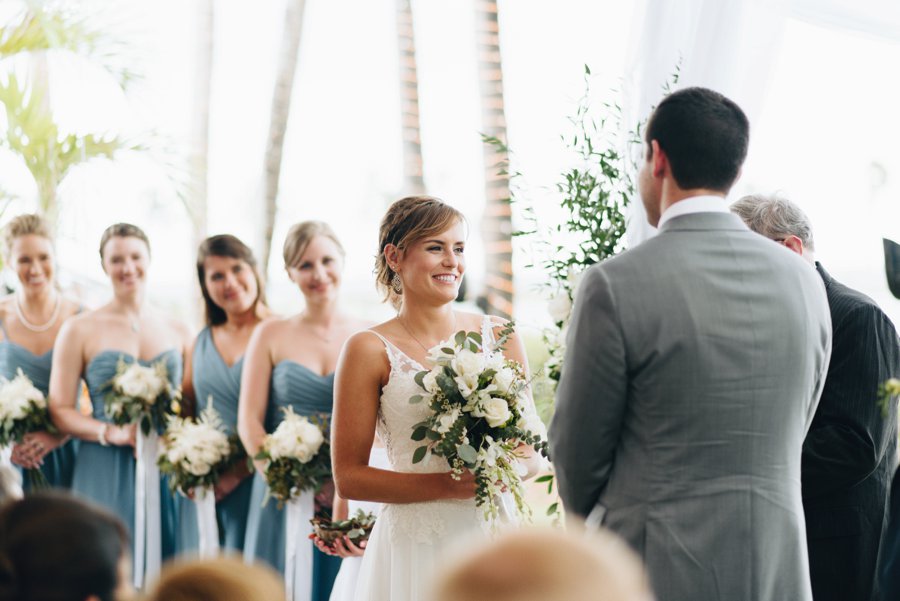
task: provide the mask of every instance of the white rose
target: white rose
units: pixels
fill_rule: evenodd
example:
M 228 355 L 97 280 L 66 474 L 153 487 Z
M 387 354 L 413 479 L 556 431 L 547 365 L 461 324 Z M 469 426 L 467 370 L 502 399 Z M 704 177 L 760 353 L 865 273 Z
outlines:
M 509 419 L 511 415 L 508 404 L 504 399 L 493 397 L 482 403 L 473 411 L 473 415 L 485 418 L 489 426 L 494 427 L 499 427 L 505 424 Z
M 447 433 L 460 416 L 460 412 L 458 408 L 454 408 L 448 413 L 443 413 L 438 419 L 438 424 L 436 428 L 437 432 L 442 434 Z
M 522 430 L 538 436 L 545 440 L 547 439 L 546 427 L 540 419 L 535 413 L 529 411 L 527 412 L 523 412 L 517 423 L 517 427 Z
M 132 363 L 122 375 L 117 378 L 117 385 L 122 394 L 129 397 L 143 400 L 149 404 L 153 403 L 165 388 L 166 384 L 153 368 Z
M 515 380 L 516 376 L 514 371 L 507 367 L 503 367 L 494 375 L 493 382 L 499 392 L 505 393 L 509 392 Z
M 29 413 L 30 404 L 28 400 L 20 397 L 13 397 L 5 400 L 4 405 L 6 418 L 14 421 L 24 419 Z
M 493 352 L 485 356 L 484 361 L 484 369 L 491 369 L 496 371 L 501 369 L 504 367 L 506 359 L 501 352 Z
M 465 349 L 458 352 L 451 365 L 452 369 L 460 376 L 475 376 L 476 380 L 484 369 L 485 365 L 485 358 L 482 353 L 478 353 Z
M 428 393 L 433 394 L 437 393 L 439 389 L 437 382 L 437 376 L 442 369 L 433 369 L 428 372 L 423 378 L 423 385 L 425 389 Z
M 548 310 L 555 324 L 556 323 L 567 321 L 570 315 L 572 307 L 572 302 L 567 291 L 563 290 L 549 301 L 548 306 Z
M 187 466 L 187 471 L 193 475 L 198 476 L 203 476 L 209 474 L 211 468 L 211 464 L 201 461 L 190 461 Z

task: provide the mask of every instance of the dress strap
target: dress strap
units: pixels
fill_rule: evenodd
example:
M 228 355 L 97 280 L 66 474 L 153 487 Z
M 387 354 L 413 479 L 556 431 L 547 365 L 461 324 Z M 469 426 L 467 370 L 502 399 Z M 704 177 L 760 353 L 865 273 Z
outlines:
M 364 331 L 372 334 L 379 338 L 385 346 L 385 350 L 389 360 L 390 365 L 393 370 L 397 364 L 397 354 L 399 351 L 392 343 L 387 340 L 387 338 L 371 329 L 364 330 Z
M 496 342 L 493 329 L 494 325 L 490 315 L 485 315 L 482 322 L 481 333 L 483 342 L 483 346 L 486 350 L 488 347 L 493 348 Z

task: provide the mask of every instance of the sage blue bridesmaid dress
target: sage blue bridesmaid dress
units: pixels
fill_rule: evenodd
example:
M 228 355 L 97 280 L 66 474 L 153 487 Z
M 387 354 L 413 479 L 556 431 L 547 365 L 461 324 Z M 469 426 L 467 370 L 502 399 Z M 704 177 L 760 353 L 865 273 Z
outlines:
M 285 360 L 278 363 L 273 369 L 270 386 L 269 401 L 266 413 L 265 428 L 268 433 L 272 433 L 283 418 L 282 408 L 290 406 L 299 415 L 331 414 L 333 405 L 334 373 L 323 376 L 293 361 Z M 285 534 L 285 512 L 278 509 L 276 501 L 272 499 L 263 507 L 266 485 L 261 475 L 257 472 L 254 476 L 245 542 L 244 556 L 246 561 L 261 560 L 283 573 L 284 569 Z M 313 584 L 312 599 L 319 601 L 328 601 L 341 562 L 340 558 L 329 556 L 316 549 L 311 541 L 305 540 L 301 543 L 313 546 Z
M 195 343 L 192 358 L 192 382 L 196 400 L 198 413 L 206 408 L 208 399 L 212 399 L 214 408 L 230 434 L 237 433 L 237 415 L 243 357 L 229 367 L 215 346 L 210 328 L 200 331 Z M 243 480 L 228 496 L 216 503 L 216 513 L 219 530 L 219 544 L 224 549 L 239 551 L 243 550 L 253 479 L 249 477 Z M 179 536 L 179 551 L 195 551 L 198 543 L 196 512 L 192 504 L 182 508 L 182 523 Z
M 78 495 L 106 507 L 121 519 L 127 527 L 132 546 L 130 557 L 134 558 L 135 466 L 134 449 L 130 446 L 101 446 L 98 442 L 81 440 L 76 458 L 72 486 L 73 491 Z M 93 357 L 86 366 L 84 377 L 89 391 L 94 419 L 106 422 L 111 421 L 104 413 L 104 397 L 107 391 L 105 385 L 115 376 L 117 364 L 120 357 L 129 364 L 136 360 L 133 356 L 119 350 L 104 350 Z M 177 504 L 168 489 L 165 477 L 160 478 L 160 514 L 162 553 L 164 559 L 176 555 L 175 533 L 178 521 Z M 174 348 L 161 353 L 149 361 L 139 360 L 142 365 L 149 365 L 164 360 L 170 381 L 175 386 L 180 386 L 183 368 L 180 353 Z
M 31 380 L 34 386 L 46 396 L 48 395 L 49 383 L 52 360 L 52 350 L 40 355 L 35 355 L 25 348 L 10 340 L 4 324 L 0 320 L 0 330 L 3 334 L 3 339 L 0 343 L 0 375 L 8 379 L 14 378 L 19 368 Z M 43 464 L 40 468 L 50 487 L 71 488 L 72 477 L 78 441 L 71 439 L 46 455 Z M 28 472 L 24 470 L 23 487 L 27 494 L 32 488 Z

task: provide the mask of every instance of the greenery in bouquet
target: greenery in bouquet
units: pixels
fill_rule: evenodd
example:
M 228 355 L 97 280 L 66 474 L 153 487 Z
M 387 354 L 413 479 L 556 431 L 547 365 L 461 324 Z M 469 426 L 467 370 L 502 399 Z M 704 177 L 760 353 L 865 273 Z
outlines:
M 326 439 L 327 420 L 324 416 L 306 417 L 295 414 L 290 406 L 284 410 L 284 418 L 274 431 L 266 436 L 255 459 L 265 461 L 264 476 L 268 486 L 265 503 L 273 496 L 278 502 L 279 509 L 287 501 L 305 491 L 310 490 L 319 491 L 324 483 L 331 477 L 331 466 L 329 445 Z
M 377 517 L 372 513 L 357 509 L 356 514 L 348 519 L 331 521 L 323 518 L 314 518 L 309 521 L 313 525 L 316 536 L 328 545 L 332 545 L 335 540 L 346 535 L 354 544 L 358 544 L 368 539 Z
M 236 434 L 229 435 L 219 415 L 210 402 L 197 419 L 171 415 L 167 416 L 167 428 L 161 438 L 161 452 L 157 462 L 161 473 L 169 475 L 169 486 L 172 492 L 180 491 L 186 495 L 196 488 L 213 488 L 222 474 L 247 456 Z
M 139 422 L 142 432 L 146 435 L 164 425 L 167 414 L 180 413 L 180 390 L 170 384 L 168 370 L 164 361 L 160 360 L 149 366 L 144 366 L 137 362 L 127 363 L 121 355 L 117 364 L 116 375 L 103 386 L 108 390 L 104 398 L 106 415 L 118 426 Z
M 45 396 L 19 368 L 15 377 L 9 381 L 0 377 L 0 449 L 23 441 L 25 435 L 33 432 L 44 431 L 55 433 L 56 429 L 51 422 Z M 48 484 L 40 469 L 27 469 L 30 480 L 34 486 L 40 488 Z
M 507 323 L 494 348 L 484 348 L 480 333 L 460 331 L 453 338 L 429 350 L 429 361 L 435 367 L 415 374 L 415 381 L 423 392 L 410 398 L 410 403 L 427 403 L 432 413 L 423 421 L 414 426 L 411 439 L 424 442 L 413 454 L 413 463 L 421 462 L 430 454 L 445 458 L 456 478 L 468 469 L 476 476 L 476 505 L 483 510 L 485 519 L 493 524 L 499 516 L 499 494 L 508 490 L 514 498 L 519 515 L 530 518 L 530 509 L 525 502 L 520 472 L 518 447 L 523 444 L 532 446 L 546 456 L 547 446 L 544 426 L 531 407 L 527 394 L 528 383 L 521 365 L 504 357 L 502 349 L 513 329 L 512 323 Z

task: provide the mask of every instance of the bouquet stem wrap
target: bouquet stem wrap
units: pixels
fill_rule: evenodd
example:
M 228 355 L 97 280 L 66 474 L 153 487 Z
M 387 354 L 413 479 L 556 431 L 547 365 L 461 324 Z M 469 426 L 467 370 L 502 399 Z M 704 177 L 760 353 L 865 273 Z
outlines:
M 12 456 L 12 445 L 6 445 L 1 447 L 0 448 L 0 465 L 12 467 L 11 454 Z
M 216 510 L 215 495 L 211 487 L 202 487 L 195 490 L 194 502 L 197 510 L 199 537 L 199 554 L 201 558 L 212 558 L 218 554 L 219 548 L 218 524 L 216 518 Z
M 160 477 L 157 462 L 159 452 L 158 435 L 154 430 L 145 435 L 140 427 L 137 427 L 137 455 L 135 475 L 135 514 L 134 535 L 135 539 L 134 584 L 137 589 L 142 589 L 145 583 L 155 580 L 160 571 L 161 559 Z
M 310 601 L 312 588 L 313 558 L 313 548 L 305 533 L 308 529 L 311 520 L 314 516 L 314 490 L 308 490 L 286 502 L 286 538 L 285 561 L 285 584 L 288 601 Z

